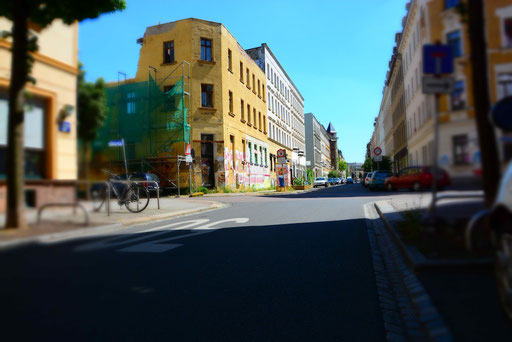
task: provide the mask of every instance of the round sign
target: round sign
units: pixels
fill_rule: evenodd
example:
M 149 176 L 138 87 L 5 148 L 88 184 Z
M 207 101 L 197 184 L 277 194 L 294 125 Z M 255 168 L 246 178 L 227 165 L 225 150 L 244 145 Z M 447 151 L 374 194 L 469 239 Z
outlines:
M 280 157 L 285 157 L 286 153 L 286 150 L 282 149 L 279 149 L 277 152 L 277 156 Z
M 373 151 L 374 155 L 378 156 L 381 155 L 382 151 L 380 147 L 375 147 Z

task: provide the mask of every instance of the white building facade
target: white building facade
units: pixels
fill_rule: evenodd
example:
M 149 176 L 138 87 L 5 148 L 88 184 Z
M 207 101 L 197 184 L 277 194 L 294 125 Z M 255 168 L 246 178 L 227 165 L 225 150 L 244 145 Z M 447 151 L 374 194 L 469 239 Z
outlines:
M 259 47 L 246 50 L 247 52 L 265 72 L 267 79 L 267 106 L 268 128 L 268 136 L 270 141 L 274 142 L 288 150 L 291 156 L 290 163 L 291 172 L 293 177 L 301 177 L 305 176 L 306 169 L 304 115 L 304 99 L 300 92 L 279 62 L 266 43 Z

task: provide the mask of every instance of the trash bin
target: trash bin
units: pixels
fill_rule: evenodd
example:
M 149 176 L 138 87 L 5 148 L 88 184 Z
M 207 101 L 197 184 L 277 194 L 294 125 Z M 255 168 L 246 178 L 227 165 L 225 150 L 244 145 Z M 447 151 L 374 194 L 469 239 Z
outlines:
M 285 186 L 284 182 L 284 178 L 285 177 L 281 176 L 279 178 L 279 185 L 280 187 L 284 187 Z

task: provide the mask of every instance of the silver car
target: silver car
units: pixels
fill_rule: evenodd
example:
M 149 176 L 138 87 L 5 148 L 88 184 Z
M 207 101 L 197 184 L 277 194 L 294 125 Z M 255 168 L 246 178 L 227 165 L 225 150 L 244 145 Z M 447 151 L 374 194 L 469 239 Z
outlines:
M 329 185 L 328 179 L 325 177 L 317 177 L 315 180 L 313 185 L 315 188 L 319 186 L 328 187 Z

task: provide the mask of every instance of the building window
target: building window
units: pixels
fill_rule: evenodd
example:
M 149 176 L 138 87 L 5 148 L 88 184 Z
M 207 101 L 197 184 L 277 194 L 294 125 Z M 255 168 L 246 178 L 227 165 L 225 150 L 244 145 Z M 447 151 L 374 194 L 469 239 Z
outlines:
M 232 71 L 232 52 L 229 48 L 228 50 L 228 70 L 231 71 Z
M 451 95 L 451 102 L 452 110 L 459 110 L 464 109 L 466 105 L 465 96 L 464 81 L 456 81 L 454 87 L 454 91 Z
M 233 135 L 230 135 L 231 151 L 232 163 L 232 167 L 234 171 L 236 169 L 235 156 L 235 140 Z
M 243 82 L 243 68 L 244 70 L 243 62 L 240 62 L 240 81 Z
M 260 81 L 258 78 L 257 85 L 257 90 L 258 96 L 262 97 L 261 96 L 261 86 Z
M 211 108 L 213 108 L 213 85 L 209 84 L 201 84 L 201 103 L 202 107 Z
M 510 18 L 505 18 L 503 22 L 504 27 L 503 28 L 504 35 L 505 39 L 505 47 L 510 48 L 512 48 L 512 17 Z
M 246 161 L 246 144 L 244 139 L 242 139 L 243 157 L 242 155 L 243 162 L 244 161 Z
M 249 104 L 247 104 L 247 115 L 248 119 L 247 117 L 248 124 L 251 124 L 251 108 Z
M 268 62 L 267 64 L 267 79 L 271 80 L 270 79 L 270 68 Z
M 212 61 L 212 48 L 211 50 L 212 45 L 212 41 L 211 39 L 201 38 L 201 60 L 208 61 Z
M 258 149 L 257 145 L 254 145 L 254 163 L 257 164 L 258 164 Z
M 229 113 L 234 113 L 233 104 L 233 94 L 230 90 L 228 93 L 229 105 Z
M 451 8 L 456 6 L 459 5 L 460 0 L 445 0 L 445 9 Z
M 501 73 L 497 75 L 498 89 L 498 99 L 502 99 L 509 96 L 512 96 L 512 73 Z
M 250 75 L 249 68 L 246 68 L 246 84 L 249 88 L 250 86 Z
M 262 119 L 261 112 L 258 112 L 258 126 L 261 131 L 262 129 Z
M 241 120 L 245 120 L 245 115 L 244 111 L 245 109 L 244 101 L 242 99 L 241 101 Z
M 452 48 L 453 57 L 458 57 L 462 56 L 461 36 L 461 32 L 462 31 L 458 30 L 447 34 L 447 44 L 451 46 Z
M 171 63 L 175 61 L 174 50 L 174 41 L 163 42 L 163 62 L 164 64 L 169 63 Z
M 252 75 L 252 87 L 255 92 L 256 90 L 255 76 L 253 73 Z
M 252 165 L 253 158 L 252 151 L 252 143 L 250 142 L 248 143 L 249 153 L 249 161 Z
M 135 92 L 130 92 L 128 93 L 127 94 L 127 114 L 135 114 L 136 112 L 136 105 L 134 101 L 135 101 Z
M 46 144 L 47 132 L 46 128 L 47 124 L 47 100 L 34 97 L 25 100 L 24 115 L 25 119 L 24 124 L 24 174 L 27 179 L 40 179 L 46 177 L 47 162 Z M 7 159 L 8 127 L 9 120 L 8 115 L 8 93 L 0 91 L 0 179 L 5 179 L 8 160 Z
M 463 134 L 465 135 L 457 135 L 452 137 L 453 144 L 453 148 L 454 164 L 457 165 L 464 165 L 469 164 L 470 158 L 469 159 L 468 146 L 468 139 L 467 135 Z
M 263 119 L 263 129 L 266 134 L 267 131 L 267 126 L 266 117 L 264 114 Z
M 253 122 L 254 128 L 258 128 L 256 127 L 257 121 L 256 108 L 253 108 Z

